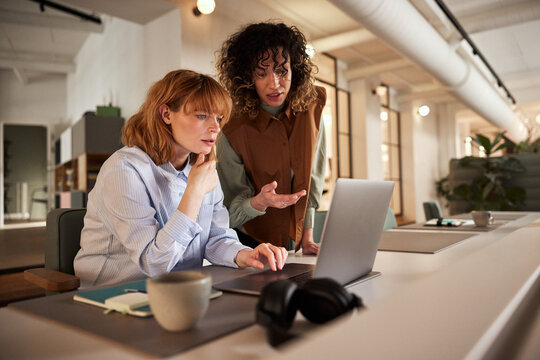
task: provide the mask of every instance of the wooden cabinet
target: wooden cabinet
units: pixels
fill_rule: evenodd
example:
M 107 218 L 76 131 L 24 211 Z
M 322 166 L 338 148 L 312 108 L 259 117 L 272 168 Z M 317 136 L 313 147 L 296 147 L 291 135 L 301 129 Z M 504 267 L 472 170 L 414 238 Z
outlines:
M 93 187 L 100 169 L 105 160 L 113 153 L 83 153 L 76 158 L 63 164 L 57 166 L 55 170 L 55 188 L 56 192 L 69 191 L 90 191 Z
M 83 190 L 90 191 L 94 186 L 100 169 L 102 165 L 112 153 L 84 153 L 77 157 L 78 169 L 78 173 L 77 177 L 78 181 L 78 190 Z
M 123 119 L 119 117 L 101 116 L 93 112 L 86 112 L 79 121 L 62 133 L 60 139 L 56 141 L 56 154 L 55 159 L 60 162 L 55 169 L 55 207 L 86 207 L 86 195 L 94 186 L 101 166 L 110 155 L 123 146 L 120 141 Z M 118 115 L 118 111 L 113 113 Z

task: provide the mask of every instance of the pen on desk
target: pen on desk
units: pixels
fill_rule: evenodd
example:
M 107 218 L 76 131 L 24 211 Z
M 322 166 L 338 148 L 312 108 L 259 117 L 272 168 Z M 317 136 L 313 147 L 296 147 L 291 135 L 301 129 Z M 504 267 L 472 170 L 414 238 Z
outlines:
M 144 293 L 148 293 L 144 290 L 134 289 L 124 289 L 124 292 L 129 293 L 135 292 Z

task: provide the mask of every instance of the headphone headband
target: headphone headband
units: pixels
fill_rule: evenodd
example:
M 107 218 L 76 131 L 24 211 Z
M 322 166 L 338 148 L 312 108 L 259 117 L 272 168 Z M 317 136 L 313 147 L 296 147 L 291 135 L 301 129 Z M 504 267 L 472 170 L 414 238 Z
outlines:
M 323 324 L 354 309 L 362 306 L 362 299 L 349 292 L 340 284 L 329 278 L 318 278 L 310 280 L 300 287 L 289 280 L 281 280 L 270 283 L 263 288 L 256 309 L 256 322 L 266 328 L 267 337 L 269 342 L 272 346 L 277 346 L 297 336 L 289 331 L 298 309 L 309 321 L 319 324 Z

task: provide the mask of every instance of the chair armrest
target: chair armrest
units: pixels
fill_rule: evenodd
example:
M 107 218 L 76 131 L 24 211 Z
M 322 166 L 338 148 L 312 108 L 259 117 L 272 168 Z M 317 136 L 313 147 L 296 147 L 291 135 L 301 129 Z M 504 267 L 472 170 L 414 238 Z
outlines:
M 55 292 L 64 292 L 77 289 L 80 285 L 80 279 L 76 276 L 45 268 L 37 268 L 33 269 L 24 270 L 24 279 L 48 291 Z

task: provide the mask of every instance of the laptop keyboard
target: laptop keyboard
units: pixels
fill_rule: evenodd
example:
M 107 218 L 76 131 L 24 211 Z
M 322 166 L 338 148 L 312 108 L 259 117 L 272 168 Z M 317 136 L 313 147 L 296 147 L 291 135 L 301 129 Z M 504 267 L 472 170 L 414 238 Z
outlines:
M 310 272 L 306 272 L 289 278 L 289 280 L 295 283 L 296 285 L 301 286 L 305 284 L 305 283 L 313 278 L 313 274 L 310 270 Z

